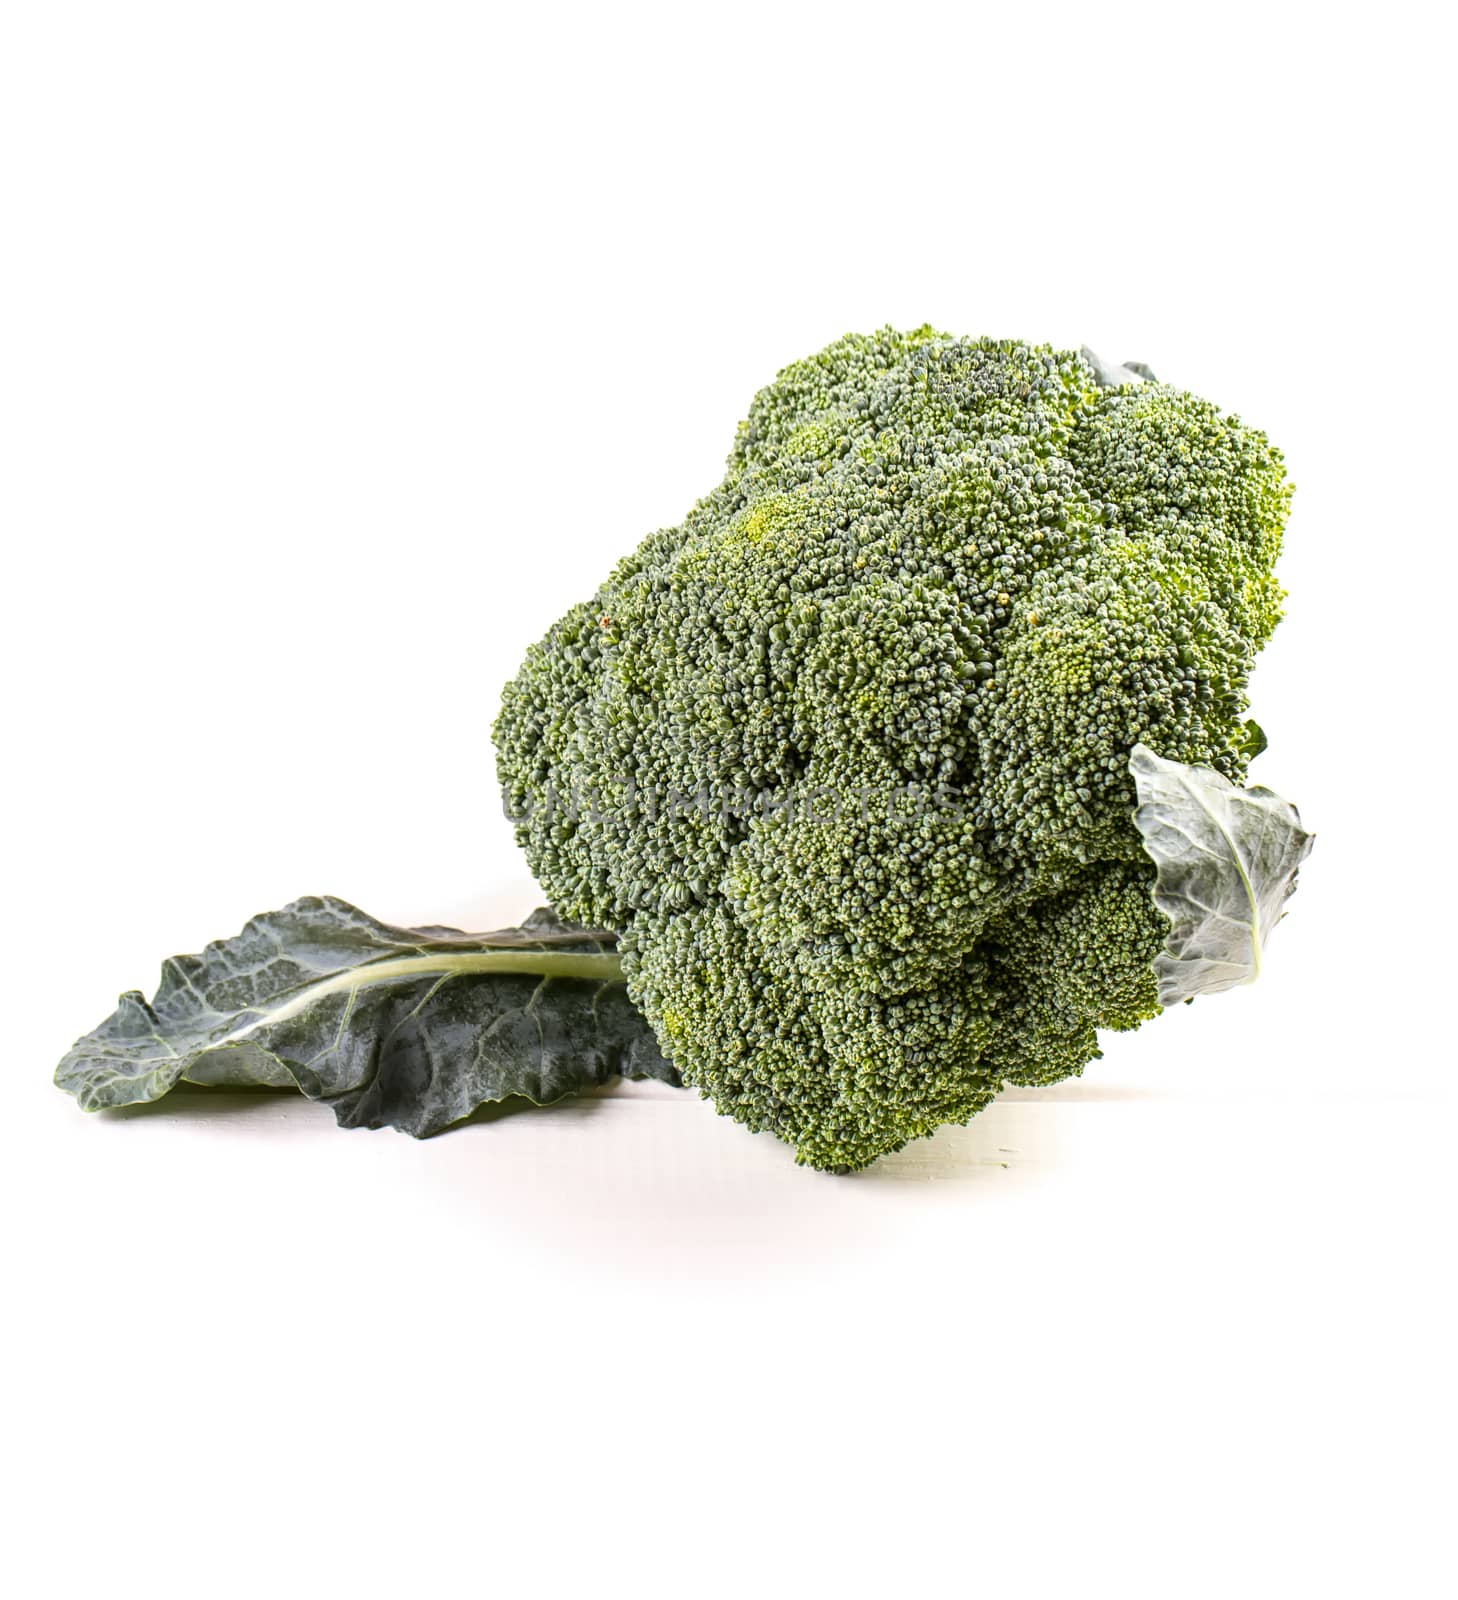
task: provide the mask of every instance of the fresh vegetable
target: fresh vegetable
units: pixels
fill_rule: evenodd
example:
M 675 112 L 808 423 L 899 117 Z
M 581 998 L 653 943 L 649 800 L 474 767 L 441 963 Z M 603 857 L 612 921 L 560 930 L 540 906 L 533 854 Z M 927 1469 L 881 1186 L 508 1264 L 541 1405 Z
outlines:
M 1161 1008 L 1254 981 L 1259 976 L 1265 943 L 1295 885 L 1298 867 L 1311 848 L 1312 836 L 1301 829 L 1297 809 L 1263 786 L 1242 790 L 1211 768 L 1164 761 L 1142 745 L 1137 745 L 1130 763 L 1140 804 L 1133 816 L 1146 850 L 1157 866 L 1152 898 L 1171 926 L 1154 966 Z
M 154 1100 L 181 1083 L 229 1088 L 295 1088 L 332 1106 L 341 1126 L 393 1127 L 418 1136 L 432 1135 L 487 1104 L 519 1096 L 541 1105 L 618 1075 L 678 1082 L 640 1014 L 627 1002 L 613 934 L 565 927 L 550 911 L 539 911 L 521 927 L 478 936 L 440 927 L 401 929 L 383 924 L 338 899 L 314 896 L 253 919 L 238 936 L 164 963 L 162 984 L 150 1005 L 136 990 L 124 995 L 111 1018 L 71 1047 L 55 1077 L 88 1110 Z
M 926 328 L 848 337 L 787 369 L 753 401 L 720 484 L 678 526 L 652 535 L 529 651 L 495 725 L 500 774 L 531 867 L 561 913 L 619 930 L 629 990 L 686 1080 L 750 1128 L 773 1130 L 813 1166 L 853 1168 L 985 1106 L 1005 1083 L 1041 1084 L 1076 1072 L 1097 1054 L 1097 1028 L 1129 1029 L 1160 1011 L 1154 962 L 1170 931 L 1136 827 L 1130 757 L 1136 745 L 1239 781 L 1255 736 L 1244 721 L 1246 675 L 1280 615 L 1274 567 L 1291 495 L 1279 454 L 1258 431 L 1139 369 L 1016 342 L 949 338 Z
M 342 1120 L 430 1132 L 505 1094 L 544 1100 L 615 1071 L 684 1080 L 750 1128 L 772 1130 L 812 1166 L 850 1170 L 986 1106 L 1004 1084 L 1051 1083 L 1096 1058 L 1098 1028 L 1131 1029 L 1173 1002 L 1250 980 L 1311 842 L 1293 809 L 1266 790 L 1237 787 L 1265 737 L 1245 716 L 1247 673 L 1280 616 L 1274 568 L 1291 496 L 1280 454 L 1261 433 L 1132 364 L 1009 341 L 956 339 L 927 329 L 848 337 L 778 375 L 741 423 L 724 479 L 677 527 L 654 533 L 527 653 L 495 723 L 499 778 L 522 845 L 560 920 L 486 937 L 384 927 L 337 901 L 305 901 L 169 968 L 150 1008 L 137 994 L 63 1061 L 58 1077 L 88 1107 L 154 1097 L 179 1081 L 288 1083 L 335 1104 Z

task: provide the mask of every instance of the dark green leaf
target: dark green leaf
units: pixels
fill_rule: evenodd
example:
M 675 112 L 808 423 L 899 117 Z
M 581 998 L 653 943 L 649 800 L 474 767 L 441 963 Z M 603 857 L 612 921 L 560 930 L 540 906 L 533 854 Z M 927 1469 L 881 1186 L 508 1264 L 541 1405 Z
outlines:
M 332 1105 L 342 1126 L 393 1126 L 420 1137 L 435 1133 L 487 1103 L 519 1095 L 541 1105 L 619 1075 L 679 1082 L 648 1026 L 626 997 L 612 934 L 564 925 L 549 912 L 539 910 L 521 927 L 478 936 L 440 927 L 393 928 L 332 897 L 308 897 L 250 921 L 238 936 L 165 962 L 158 991 L 150 1005 L 137 990 L 123 994 L 113 1015 L 70 1049 L 56 1071 L 56 1082 L 89 1110 L 155 1100 L 180 1083 L 222 1086 L 294 1088 Z

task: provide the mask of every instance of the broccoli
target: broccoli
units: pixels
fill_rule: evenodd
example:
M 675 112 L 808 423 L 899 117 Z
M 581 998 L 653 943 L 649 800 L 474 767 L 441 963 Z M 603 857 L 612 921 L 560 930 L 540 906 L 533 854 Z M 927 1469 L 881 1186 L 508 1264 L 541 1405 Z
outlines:
M 1005 1084 L 1044 1084 L 1078 1072 L 1098 1054 L 1097 1029 L 1132 1029 L 1172 1004 L 1253 980 L 1311 842 L 1294 807 L 1264 788 L 1237 786 L 1265 736 L 1244 714 L 1247 672 L 1280 615 L 1274 568 L 1290 498 L 1280 456 L 1261 434 L 1130 364 L 1007 341 L 964 341 L 923 329 L 846 338 L 780 373 L 742 423 L 723 482 L 676 527 L 653 534 L 528 652 L 495 724 L 500 778 L 520 839 L 555 908 L 495 934 L 384 924 L 334 897 L 305 897 L 166 967 L 152 1002 L 133 990 L 62 1058 L 56 1080 L 89 1109 L 156 1099 L 180 1083 L 296 1089 L 333 1105 L 341 1122 L 429 1134 L 506 1098 L 545 1103 L 617 1073 L 694 1085 L 723 1112 L 793 1143 L 800 1162 L 847 1171 L 983 1108 Z
M 683 1079 L 748 1128 L 772 1130 L 814 1167 L 847 1171 L 985 1107 L 1004 1084 L 1043 1084 L 1076 1073 L 1098 1055 L 1097 1028 L 1132 1029 L 1161 1009 L 1153 966 L 1171 928 L 1150 894 L 1155 872 L 1134 824 L 1130 753 L 1140 744 L 1238 783 L 1259 741 L 1245 717 L 1247 672 L 1278 620 L 1282 594 L 1273 573 L 1291 496 L 1280 454 L 1261 433 L 1136 366 L 1110 369 L 1091 356 L 1006 340 L 956 338 L 925 328 L 846 337 L 778 374 L 739 427 L 723 481 L 676 527 L 654 533 L 528 651 L 494 725 L 500 780 L 528 860 L 559 914 L 618 932 L 627 987 Z

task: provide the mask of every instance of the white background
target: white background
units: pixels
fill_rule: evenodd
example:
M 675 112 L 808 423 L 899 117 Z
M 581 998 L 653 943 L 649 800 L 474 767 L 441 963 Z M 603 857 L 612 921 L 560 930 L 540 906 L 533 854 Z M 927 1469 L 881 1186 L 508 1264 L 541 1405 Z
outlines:
M 1444 1595 L 1453 1593 L 1452 659 L 1453 415 L 1447 54 L 1424 7 L 563 7 L 49 3 L 6 6 L 0 48 L 6 887 L 4 1193 L 7 1511 L 0 1575 L 18 1595 L 579 1594 Z M 1297 800 L 1320 837 L 1261 984 L 1119 1037 L 1080 1083 L 1016 1096 L 851 1180 L 813 1175 L 687 1095 L 645 1088 L 470 1127 L 432 1142 L 336 1130 L 328 1109 L 276 1099 L 84 1117 L 47 1082 L 55 1058 L 158 965 L 305 891 L 338 893 L 391 920 L 496 925 L 534 902 L 495 796 L 488 725 L 521 650 L 635 543 L 711 487 L 755 388 L 845 330 L 920 323 L 1136 357 L 1270 431 L 1299 485 L 1283 574 L 1292 599 L 1252 690 L 1272 744 L 1256 775 Z

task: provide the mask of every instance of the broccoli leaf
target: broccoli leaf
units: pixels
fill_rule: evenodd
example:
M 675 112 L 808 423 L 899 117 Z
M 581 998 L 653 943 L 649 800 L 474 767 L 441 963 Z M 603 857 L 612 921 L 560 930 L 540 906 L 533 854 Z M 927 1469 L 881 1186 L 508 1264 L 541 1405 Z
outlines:
M 230 1087 L 295 1088 L 332 1106 L 341 1126 L 392 1126 L 417 1136 L 431 1135 L 487 1103 L 519 1095 L 541 1105 L 618 1075 L 679 1082 L 648 1026 L 627 998 L 612 934 L 564 925 L 551 912 L 538 911 L 521 927 L 477 936 L 441 927 L 393 928 L 332 897 L 310 897 L 251 920 L 238 936 L 164 963 L 159 991 L 149 1004 L 137 990 L 123 994 L 113 1015 L 72 1047 L 57 1068 L 56 1082 L 88 1110 L 156 1100 L 180 1083 Z
M 1143 362 L 1133 361 L 1117 364 L 1105 360 L 1086 345 L 1081 347 L 1080 353 L 1087 364 L 1092 368 L 1097 385 L 1101 387 L 1118 387 L 1131 384 L 1156 381 L 1152 370 Z
M 1240 726 L 1232 742 L 1233 749 L 1247 764 L 1263 753 L 1268 747 L 1269 741 L 1262 727 L 1253 719 L 1246 719 Z
M 1135 746 L 1129 763 L 1140 802 L 1133 818 L 1157 870 L 1152 898 L 1172 924 L 1165 948 L 1155 960 L 1159 1002 L 1164 1006 L 1254 981 L 1260 972 L 1264 946 L 1296 884 L 1298 867 L 1309 851 L 1314 837 L 1302 829 L 1296 808 L 1263 786 L 1243 790 L 1209 767 L 1164 760 L 1141 744 Z

